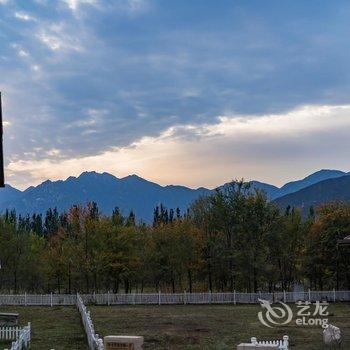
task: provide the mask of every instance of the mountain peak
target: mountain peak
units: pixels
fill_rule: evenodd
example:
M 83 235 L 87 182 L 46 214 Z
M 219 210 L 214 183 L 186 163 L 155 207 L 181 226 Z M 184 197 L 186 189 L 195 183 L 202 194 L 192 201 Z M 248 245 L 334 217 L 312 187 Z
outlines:
M 45 185 L 49 185 L 53 182 L 52 181 L 48 179 L 41 183 L 41 185 L 47 186 Z
M 120 179 L 123 180 L 121 181 L 133 183 L 140 182 L 151 182 L 135 174 L 131 174 L 131 175 L 126 176 Z
M 287 194 L 296 192 L 302 189 L 317 183 L 328 179 L 337 178 L 348 174 L 340 170 L 322 169 L 304 178 L 305 179 L 290 182 L 281 187 L 278 193 L 278 197 L 281 197 Z
M 321 178 L 323 179 L 328 178 L 332 178 L 346 175 L 346 172 L 338 170 L 332 169 L 322 169 L 320 170 L 315 172 L 311 174 L 304 178 L 305 181 L 305 179 L 316 178 Z
M 95 171 L 85 171 L 80 174 L 77 179 L 88 179 L 92 180 L 97 179 L 111 179 L 115 180 L 118 179 L 118 178 L 111 174 L 107 172 L 100 173 Z
M 143 178 L 135 174 L 129 174 L 131 175 L 127 175 L 127 176 L 123 178 L 125 179 L 130 178 L 139 179 L 143 179 Z
M 102 175 L 101 174 L 95 171 L 85 171 L 81 173 L 78 177 L 78 178 L 91 177 L 97 177 L 98 175 Z

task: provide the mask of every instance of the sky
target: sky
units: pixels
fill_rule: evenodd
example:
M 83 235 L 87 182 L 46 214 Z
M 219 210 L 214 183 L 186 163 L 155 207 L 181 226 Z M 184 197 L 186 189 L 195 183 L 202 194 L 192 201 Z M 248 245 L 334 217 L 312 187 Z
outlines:
M 350 128 L 350 5 L 349 1 L 259 0 L 112 0 L 0 0 L 0 88 L 3 98 L 5 165 L 7 183 L 22 189 L 48 179 L 55 180 L 78 175 L 85 170 L 106 171 L 119 177 L 135 174 L 158 183 L 213 187 L 233 179 L 253 179 L 279 185 L 323 168 L 349 170 Z

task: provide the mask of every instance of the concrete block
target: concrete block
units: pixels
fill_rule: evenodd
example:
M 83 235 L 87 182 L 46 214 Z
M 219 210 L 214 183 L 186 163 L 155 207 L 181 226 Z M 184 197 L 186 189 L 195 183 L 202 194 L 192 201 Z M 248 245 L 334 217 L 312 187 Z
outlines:
M 123 336 L 119 335 L 121 336 L 108 336 L 104 337 L 104 342 L 105 350 L 141 350 L 143 349 L 143 345 L 144 339 L 142 336 Z
M 276 345 L 256 345 L 249 343 L 242 343 L 237 346 L 237 350 L 278 350 L 278 346 Z

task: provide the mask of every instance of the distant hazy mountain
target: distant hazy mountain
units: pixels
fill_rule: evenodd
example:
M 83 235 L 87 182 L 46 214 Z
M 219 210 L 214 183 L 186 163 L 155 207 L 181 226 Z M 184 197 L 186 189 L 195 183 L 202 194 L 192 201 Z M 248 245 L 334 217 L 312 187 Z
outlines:
M 260 189 L 266 192 L 268 198 L 272 200 L 278 198 L 282 197 L 287 194 L 293 193 L 319 182 L 327 179 L 336 178 L 348 175 L 348 174 L 342 171 L 336 170 L 329 170 L 325 169 L 316 172 L 308 176 L 303 179 L 287 183 L 280 188 L 273 185 L 268 184 L 257 181 L 251 181 L 253 188 Z
M 142 219 L 146 221 L 152 220 L 153 210 L 155 206 L 162 203 L 169 208 L 173 208 L 180 207 L 180 209 L 185 210 L 193 200 L 202 195 L 208 194 L 209 190 L 201 188 L 195 190 L 180 186 L 161 186 L 143 179 L 135 175 L 128 176 L 120 179 L 107 173 L 100 174 L 95 172 L 84 172 L 78 177 L 70 177 L 64 181 L 61 180 L 53 182 L 48 180 L 35 187 L 31 187 L 19 194 L 21 195 L 5 199 L 5 193 L 1 193 L 0 208 L 2 211 L 6 208 L 15 208 L 17 212 L 23 214 L 36 212 L 39 213 L 45 213 L 48 208 L 55 207 L 60 211 L 64 211 L 74 204 L 85 204 L 90 201 L 95 201 L 103 213 L 109 214 L 117 205 L 126 216 L 133 209 L 138 219 Z
M 13 201 L 17 199 L 21 196 L 22 192 L 19 190 L 9 185 L 6 185 L 5 188 L 0 189 L 0 205 L 1 207 L 3 203 L 7 201 Z
M 279 196 L 279 191 L 281 190 L 277 187 L 273 185 L 268 184 L 257 181 L 251 181 L 251 184 L 253 188 L 262 190 L 266 192 L 267 196 L 269 199 L 273 199 Z
M 71 177 L 67 179 L 53 182 L 48 180 L 35 187 L 30 187 L 22 192 L 8 185 L 4 189 L 0 189 L 0 211 L 15 208 L 17 212 L 22 214 L 33 213 L 45 213 L 48 208 L 57 207 L 58 211 L 63 211 L 75 204 L 85 205 L 88 201 L 96 201 L 102 213 L 109 214 L 117 205 L 126 216 L 132 209 L 138 218 L 148 222 L 152 220 L 154 207 L 161 203 L 170 209 L 178 207 L 184 212 L 193 201 L 201 196 L 210 194 L 212 190 L 204 188 L 192 189 L 182 186 L 171 185 L 167 186 L 162 186 L 144 179 L 135 175 L 119 178 L 107 173 L 85 172 L 78 177 Z M 332 177 L 341 180 L 344 172 L 333 170 L 322 170 L 309 176 L 302 180 L 289 183 L 281 188 L 257 181 L 251 181 L 253 187 L 265 191 L 269 199 L 274 200 L 282 194 L 296 192 L 294 196 L 284 196 L 275 202 L 282 206 L 286 203 L 296 206 L 320 202 L 323 197 L 327 199 L 337 199 L 343 190 L 344 197 L 350 187 L 347 183 L 344 188 L 337 187 L 337 191 L 327 188 L 332 182 L 323 184 L 319 182 L 323 196 L 319 193 L 309 192 L 309 185 Z M 300 188 L 306 188 L 304 192 L 299 193 Z M 345 183 L 350 177 L 345 177 Z
M 308 176 L 301 180 L 290 182 L 281 187 L 274 198 L 281 197 L 287 194 L 295 192 L 319 182 L 328 179 L 340 177 L 346 175 L 346 173 L 342 171 L 336 170 L 327 170 L 323 169 Z
M 317 207 L 319 205 L 331 201 L 343 201 L 350 202 L 350 175 L 345 175 L 345 176 L 324 180 L 295 192 L 276 199 L 274 202 L 283 209 L 290 205 L 292 207 L 297 207 L 302 209 L 304 213 L 308 212 L 311 206 Z

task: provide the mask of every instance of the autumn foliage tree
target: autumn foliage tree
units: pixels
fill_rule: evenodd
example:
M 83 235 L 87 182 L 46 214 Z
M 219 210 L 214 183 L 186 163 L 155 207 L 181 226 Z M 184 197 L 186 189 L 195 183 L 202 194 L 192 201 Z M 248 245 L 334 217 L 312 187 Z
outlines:
M 7 211 L 0 218 L 0 287 L 2 291 L 18 293 L 23 292 L 49 292 L 64 293 L 108 291 L 118 293 L 144 292 L 161 290 L 170 292 L 185 291 L 264 291 L 291 290 L 296 282 L 314 289 L 350 289 L 349 250 L 338 247 L 337 241 L 350 234 L 350 205 L 343 203 L 330 203 L 316 209 L 307 217 L 303 217 L 298 209 L 288 208 L 282 211 L 266 198 L 263 192 L 254 190 L 248 182 L 236 181 L 204 197 L 197 199 L 183 216 L 179 208 L 165 208 L 162 204 L 154 209 L 154 219 L 151 224 L 139 223 L 133 211 L 124 216 L 117 207 L 111 215 L 102 215 L 96 203 L 89 203 L 85 206 L 74 206 L 64 213 L 60 213 L 55 209 L 49 209 L 44 216 L 40 214 L 20 216 L 13 211 Z

